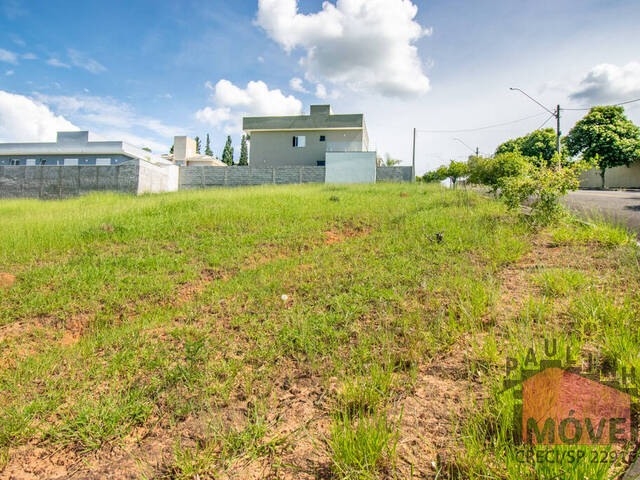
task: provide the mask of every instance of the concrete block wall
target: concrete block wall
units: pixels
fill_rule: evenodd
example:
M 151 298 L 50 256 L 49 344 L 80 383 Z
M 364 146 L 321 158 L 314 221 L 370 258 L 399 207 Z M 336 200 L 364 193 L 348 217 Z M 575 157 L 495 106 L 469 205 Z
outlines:
M 0 198 L 36 198 L 49 199 L 64 198 L 94 191 L 109 190 L 130 193 L 137 193 L 139 181 L 140 162 L 134 161 L 119 165 L 105 166 L 0 166 Z
M 31 198 L 54 199 L 65 198 L 95 191 L 116 191 L 133 194 L 169 192 L 182 189 L 273 184 L 325 183 L 326 168 L 315 166 L 287 166 L 267 168 L 198 166 L 178 167 L 173 165 L 167 166 L 154 165 L 144 161 L 135 160 L 118 165 L 104 166 L 87 165 L 73 166 L 0 166 L 0 198 Z M 378 181 L 411 181 L 411 167 L 378 167 L 377 171 Z
M 325 168 L 314 166 L 296 166 L 261 168 L 254 168 L 246 166 L 220 167 L 212 166 L 189 166 L 180 168 L 180 174 L 179 189 L 203 188 L 219 186 L 243 186 L 269 184 L 321 183 L 325 182 Z
M 408 166 L 396 166 L 392 167 L 376 167 L 376 176 L 377 182 L 411 182 L 413 174 L 412 167 Z

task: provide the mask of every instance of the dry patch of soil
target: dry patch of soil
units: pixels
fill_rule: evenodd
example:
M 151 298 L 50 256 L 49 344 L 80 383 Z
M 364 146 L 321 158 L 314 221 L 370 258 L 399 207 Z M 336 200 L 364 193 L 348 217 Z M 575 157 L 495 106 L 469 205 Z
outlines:
M 13 275 L 8 273 L 0 273 L 0 289 L 7 288 L 11 287 L 15 282 L 17 278 Z

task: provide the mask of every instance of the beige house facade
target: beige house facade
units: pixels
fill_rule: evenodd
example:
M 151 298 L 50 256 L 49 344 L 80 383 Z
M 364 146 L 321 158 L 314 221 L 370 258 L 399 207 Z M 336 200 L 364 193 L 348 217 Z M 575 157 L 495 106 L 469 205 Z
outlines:
M 607 169 L 605 175 L 605 188 L 618 189 L 640 189 L 640 161 L 636 161 L 628 167 L 622 166 Z M 595 168 L 582 174 L 580 180 L 580 187 L 585 189 L 602 188 L 602 181 L 599 169 Z
M 243 128 L 249 139 L 249 162 L 252 167 L 301 166 L 325 166 L 327 153 L 369 152 L 369 138 L 363 114 L 334 114 L 330 105 L 310 105 L 310 115 L 262 117 L 244 117 Z

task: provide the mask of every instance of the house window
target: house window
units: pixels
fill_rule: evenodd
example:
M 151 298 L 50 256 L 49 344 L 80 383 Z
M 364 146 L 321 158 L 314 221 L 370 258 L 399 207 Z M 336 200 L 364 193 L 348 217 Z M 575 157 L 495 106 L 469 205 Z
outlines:
M 324 142 L 326 141 L 326 137 L 325 135 L 321 135 L 320 138 L 319 142 L 320 140 L 320 142 Z
M 76 158 L 65 158 L 64 161 L 64 166 L 77 166 L 78 164 L 78 159 Z
M 10 159 L 10 165 L 15 166 L 16 166 L 20 164 L 20 160 L 18 159 Z
M 111 165 L 111 158 L 96 158 L 96 165 L 99 166 L 106 166 Z
M 293 147 L 300 148 L 302 148 L 306 146 L 306 137 L 304 136 L 294 136 L 293 139 Z
M 322 161 L 317 161 L 317 166 L 324 166 L 322 167 L 326 166 L 326 161 L 324 160 L 320 160 Z
M 29 166 L 35 166 L 36 164 L 36 160 L 34 159 L 26 159 L 26 165 Z

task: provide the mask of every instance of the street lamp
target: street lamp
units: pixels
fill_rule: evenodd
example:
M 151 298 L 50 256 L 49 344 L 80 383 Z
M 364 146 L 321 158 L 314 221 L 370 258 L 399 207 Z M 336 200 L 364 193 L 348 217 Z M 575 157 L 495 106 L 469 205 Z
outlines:
M 518 91 L 540 106 L 546 111 L 556 118 L 557 122 L 556 127 L 556 132 L 557 136 L 556 141 L 556 147 L 558 155 L 560 156 L 561 150 L 560 137 L 561 139 L 560 122 L 560 105 L 557 105 L 557 108 L 555 112 L 551 110 L 519 88 L 510 87 L 510 90 L 514 91 Z M 560 164 L 560 158 L 559 161 Z

